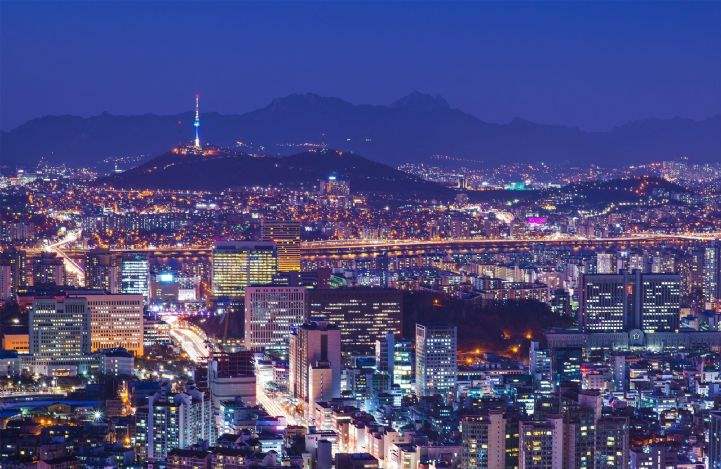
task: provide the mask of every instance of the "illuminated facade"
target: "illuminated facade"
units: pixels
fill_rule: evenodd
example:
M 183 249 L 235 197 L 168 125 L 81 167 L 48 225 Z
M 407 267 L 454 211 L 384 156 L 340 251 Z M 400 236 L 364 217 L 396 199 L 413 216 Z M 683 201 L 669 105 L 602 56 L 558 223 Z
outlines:
M 60 297 L 56 298 L 37 299 L 33 303 L 29 318 L 30 352 L 35 359 L 44 361 L 57 362 L 77 360 L 90 353 L 90 317 L 87 302 L 84 298 L 69 298 Z
M 622 270 L 619 274 L 596 274 L 584 275 L 582 281 L 581 296 L 580 321 L 587 332 L 621 332 L 639 328 L 646 332 L 677 331 L 679 321 L 681 280 L 678 274 L 644 274 L 637 270 L 631 273 Z
M 457 381 L 457 328 L 453 326 L 435 326 L 416 324 L 416 385 L 418 396 L 429 396 L 437 394 L 446 397 L 455 393 Z
M 563 469 L 563 420 L 559 417 L 542 421 L 521 421 L 519 428 L 519 451 L 518 468 L 523 469 Z
M 278 271 L 283 272 L 299 272 L 301 269 L 301 260 L 300 243 L 301 239 L 300 224 L 292 222 L 269 222 L 263 221 L 261 228 L 261 239 L 264 241 L 271 241 L 275 243 L 277 247 L 278 263 Z
M 310 317 L 321 317 L 338 326 L 341 331 L 342 349 L 345 359 L 354 354 L 368 354 L 374 351 L 376 341 L 384 338 L 388 331 L 400 336 L 402 329 L 402 310 L 403 300 L 401 291 L 392 289 L 370 288 L 346 288 L 342 289 L 315 289 L 308 292 Z
M 704 248 L 703 267 L 703 297 L 707 307 L 711 308 L 720 303 L 721 303 L 721 241 L 717 240 L 710 245 Z
M 246 288 L 245 301 L 245 346 L 250 349 L 264 349 L 277 352 L 284 356 L 287 352 L 289 335 L 293 327 L 303 324 L 306 318 L 306 287 L 270 286 L 250 286 Z
M 493 410 L 488 412 L 480 412 L 476 414 L 462 416 L 460 422 L 463 453 L 462 467 L 467 469 L 478 468 L 501 469 L 505 467 L 505 435 L 506 423 L 502 411 Z
M 252 285 L 261 285 L 270 284 L 277 271 L 277 253 L 275 244 L 271 242 L 230 242 L 217 245 L 213 251 L 212 268 L 212 286 L 213 294 L 216 298 L 221 297 L 237 298 L 244 295 L 246 287 Z
M 146 255 L 140 254 L 132 254 L 122 257 L 120 265 L 120 292 L 126 294 L 140 294 L 147 300 L 149 296 L 150 275 L 149 270 L 149 261 Z
M 86 278 L 85 286 L 89 288 L 96 288 L 105 290 L 113 293 L 117 292 L 117 282 L 116 275 L 117 271 L 114 267 L 113 262 L 113 257 L 109 250 L 105 249 L 93 249 L 87 253 L 85 269 Z
M 138 294 L 106 294 L 81 291 L 70 295 L 74 297 L 81 297 L 86 299 L 90 317 L 90 326 L 91 352 L 105 349 L 124 348 L 136 356 L 143 356 L 143 296 Z

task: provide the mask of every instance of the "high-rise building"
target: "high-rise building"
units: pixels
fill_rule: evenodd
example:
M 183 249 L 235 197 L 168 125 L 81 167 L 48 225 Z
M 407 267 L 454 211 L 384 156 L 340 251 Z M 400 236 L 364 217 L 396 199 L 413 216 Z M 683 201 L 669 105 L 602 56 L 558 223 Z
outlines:
M 130 254 L 122 257 L 120 264 L 120 292 L 127 294 L 141 294 L 147 301 L 149 297 L 150 287 L 150 280 L 149 261 L 147 256 L 143 254 Z
M 16 295 L 27 287 L 26 274 L 26 255 L 24 251 L 12 248 L 10 248 L 2 253 L 0 256 L 0 266 L 3 266 L 10 270 L 10 291 L 11 295 Z
M 165 389 L 148 398 L 147 435 L 147 458 L 152 461 L 162 461 L 166 459 L 169 451 L 175 448 L 183 449 L 201 442 L 206 439 L 204 394 L 196 389 L 188 389 L 183 393 L 172 393 Z
M 293 328 L 305 322 L 306 316 L 306 295 L 307 289 L 303 287 L 279 286 L 247 286 L 245 297 L 245 346 L 250 349 L 264 349 L 278 353 L 282 356 L 287 355 L 289 335 Z
M 709 414 L 710 421 L 709 430 L 708 461 L 708 465 L 709 469 L 721 469 L 721 411 L 714 411 Z
M 13 292 L 14 289 L 12 268 L 10 264 L 4 263 L 0 263 L 0 302 L 3 302 L 13 297 L 14 293 Z
M 342 350 L 345 360 L 355 354 L 373 354 L 375 341 L 384 338 L 387 332 L 391 332 L 397 335 L 401 335 L 403 299 L 401 291 L 392 289 L 372 288 L 339 288 L 337 289 L 315 289 L 308 292 L 309 316 L 314 317 L 321 317 L 338 326 L 341 332 Z
M 549 351 L 542 349 L 538 341 L 532 341 L 530 345 L 529 354 L 529 373 L 532 377 L 535 384 L 541 393 L 549 393 L 553 392 L 554 384 L 552 369 L 552 360 Z
M 598 253 L 596 256 L 596 274 L 615 274 L 617 271 L 616 260 L 615 256 L 611 253 Z
M 85 270 L 85 286 L 89 288 L 102 289 L 112 293 L 117 293 L 118 289 L 117 282 L 117 268 L 113 265 L 114 257 L 108 249 L 97 248 L 87 252 Z
M 212 286 L 213 294 L 216 298 L 221 297 L 237 298 L 245 295 L 245 287 L 253 285 L 263 285 L 270 284 L 277 271 L 277 252 L 275 244 L 271 242 L 227 242 L 216 245 L 213 251 L 212 268 Z
M 624 270 L 616 274 L 587 274 L 582 277 L 580 322 L 588 332 L 616 332 L 641 329 L 646 332 L 675 331 L 678 327 L 680 308 L 680 276 L 673 274 L 645 274 L 637 270 L 630 273 Z
M 460 423 L 463 453 L 462 458 L 462 468 L 467 469 L 500 469 L 505 468 L 505 453 L 506 447 L 505 443 L 506 423 L 502 410 L 489 410 L 461 416 Z
M 417 393 L 421 396 L 428 396 L 438 394 L 445 397 L 455 393 L 457 381 L 457 330 L 455 326 L 428 325 L 416 324 L 416 383 Z
M 261 225 L 261 240 L 274 242 L 277 246 L 278 268 L 278 272 L 299 272 L 301 269 L 301 254 L 300 250 L 301 232 L 301 227 L 299 223 L 291 222 L 277 222 L 263 221 Z
M 415 371 L 414 367 L 415 359 L 413 344 L 411 341 L 403 340 L 396 340 L 394 344 L 393 357 L 393 361 L 392 384 L 397 386 L 406 394 L 410 394 L 414 387 Z
M 290 336 L 289 365 L 289 388 L 293 396 L 312 403 L 318 400 L 331 399 L 340 395 L 341 362 L 340 357 L 341 333 L 338 327 L 323 320 L 310 320 L 297 328 Z
M 564 452 L 564 468 L 575 469 L 594 469 L 595 435 L 595 416 L 592 409 L 575 405 L 564 416 L 564 438 L 563 442 Z
M 596 421 L 596 439 L 594 456 L 596 469 L 611 468 L 616 468 L 625 469 L 629 467 L 629 423 L 627 417 L 620 417 L 604 416 Z
M 52 364 L 62 364 L 79 360 L 91 352 L 90 339 L 90 317 L 87 301 L 83 298 L 67 298 L 63 296 L 37 299 L 33 302 L 29 317 L 30 353 L 36 361 Z
M 144 338 L 143 307 L 143 296 L 138 294 L 108 294 L 100 290 L 81 290 L 71 291 L 67 292 L 69 297 L 78 298 L 84 298 L 87 302 L 90 318 L 90 330 L 91 348 L 93 352 L 104 349 L 124 348 L 138 357 L 143 355 Z
M 63 260 L 54 253 L 44 252 L 32 259 L 32 276 L 34 285 L 53 284 L 62 286 L 66 284 L 66 274 Z
M 721 240 L 717 240 L 704 248 L 703 263 L 703 296 L 706 307 L 711 308 L 721 304 Z
M 522 420 L 519 425 L 519 469 L 563 469 L 563 421 L 561 417 L 552 417 L 541 421 Z

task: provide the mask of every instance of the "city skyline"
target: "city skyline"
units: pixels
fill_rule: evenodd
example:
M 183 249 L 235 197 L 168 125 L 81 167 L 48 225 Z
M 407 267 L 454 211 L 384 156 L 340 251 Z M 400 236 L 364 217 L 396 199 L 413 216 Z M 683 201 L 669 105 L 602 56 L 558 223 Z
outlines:
M 0 467 L 18 469 L 248 469 L 260 467 L 299 469 L 721 469 L 721 115 L 718 100 L 720 3 L 367 3 L 119 2 L 0 3 L 0 128 L 31 113 L 61 112 L 0 133 Z M 598 131 L 618 117 L 648 112 L 659 116 Z M 167 113 L 122 115 L 141 106 Z

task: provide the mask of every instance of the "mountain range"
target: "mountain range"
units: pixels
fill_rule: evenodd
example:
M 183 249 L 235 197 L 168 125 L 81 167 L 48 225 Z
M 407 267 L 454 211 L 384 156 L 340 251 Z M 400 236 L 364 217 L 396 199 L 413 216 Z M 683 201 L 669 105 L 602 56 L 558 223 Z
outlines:
M 604 131 L 585 131 L 578 128 L 540 124 L 521 119 L 502 124 L 485 122 L 448 104 L 442 97 L 414 92 L 388 105 L 356 105 L 340 99 L 310 94 L 294 94 L 274 100 L 264 108 L 242 114 L 202 113 L 201 134 L 204 141 L 220 146 L 234 146 L 238 141 L 249 142 L 272 155 L 296 154 L 303 143 L 323 144 L 329 147 L 352 151 L 388 164 L 427 161 L 436 154 L 468 161 L 495 164 L 508 162 L 593 163 L 608 165 L 662 160 L 687 156 L 691 161 L 710 162 L 721 160 L 721 114 L 702 120 L 678 118 L 638 120 Z M 106 113 L 91 117 L 80 117 L 67 115 L 42 117 L 0 134 L 0 164 L 7 166 L 30 166 L 40 160 L 71 165 L 91 165 L 109 157 L 163 154 L 171 146 L 191 140 L 193 112 L 171 115 L 146 114 L 130 116 L 119 116 Z

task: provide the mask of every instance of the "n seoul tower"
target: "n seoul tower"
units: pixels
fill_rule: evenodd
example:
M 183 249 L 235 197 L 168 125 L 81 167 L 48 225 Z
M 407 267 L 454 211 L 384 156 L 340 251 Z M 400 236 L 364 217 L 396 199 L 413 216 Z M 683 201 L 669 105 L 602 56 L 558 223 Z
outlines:
M 194 148 L 197 150 L 201 150 L 201 145 L 199 135 L 200 120 L 199 113 L 199 96 L 200 95 L 196 94 L 195 99 L 195 115 L 194 124 L 195 131 Z

